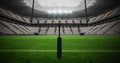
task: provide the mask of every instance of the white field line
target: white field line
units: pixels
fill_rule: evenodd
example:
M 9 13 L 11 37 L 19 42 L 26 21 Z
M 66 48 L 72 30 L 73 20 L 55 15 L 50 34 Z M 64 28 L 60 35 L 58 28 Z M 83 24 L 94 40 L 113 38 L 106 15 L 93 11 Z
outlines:
M 57 50 L 21 50 L 15 49 L 17 50 L 0 50 L 0 52 L 57 52 Z M 120 50 L 62 50 L 62 52 L 120 52 Z

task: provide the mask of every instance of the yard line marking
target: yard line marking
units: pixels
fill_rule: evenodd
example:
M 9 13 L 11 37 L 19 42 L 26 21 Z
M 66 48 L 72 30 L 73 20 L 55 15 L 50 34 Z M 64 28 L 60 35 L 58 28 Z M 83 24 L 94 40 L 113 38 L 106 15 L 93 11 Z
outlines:
M 18 50 L 0 50 L 0 52 L 56 52 L 56 50 L 20 50 L 16 49 Z
M 63 52 L 120 52 L 120 50 L 63 50 Z
M 21 50 L 15 49 L 17 50 L 0 50 L 0 52 L 57 52 L 57 50 Z M 120 52 L 120 50 L 62 50 L 62 52 Z

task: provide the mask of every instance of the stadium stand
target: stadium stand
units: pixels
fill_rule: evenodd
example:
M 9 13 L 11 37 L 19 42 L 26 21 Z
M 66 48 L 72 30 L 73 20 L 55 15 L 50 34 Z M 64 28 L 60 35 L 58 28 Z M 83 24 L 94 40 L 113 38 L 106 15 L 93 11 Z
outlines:
M 43 34 L 44 36 L 44 34 L 47 35 L 56 35 L 58 31 L 58 27 L 54 26 L 51 25 L 56 24 L 58 24 L 60 20 L 61 23 L 66 25 L 67 24 L 72 24 L 72 26 L 62 26 L 61 29 L 61 34 L 66 35 L 76 35 L 81 33 L 85 33 L 85 35 L 89 35 L 96 34 L 100 35 L 105 34 L 119 34 L 120 28 L 119 30 L 120 25 L 119 27 L 120 22 L 118 21 L 120 21 L 119 18 L 114 20 L 114 18 L 111 22 L 102 24 L 100 25 L 93 25 L 89 27 L 83 27 L 79 26 L 75 27 L 77 26 L 74 27 L 75 24 L 84 24 L 86 23 L 85 18 L 75 18 L 61 19 L 57 19 L 41 18 L 37 17 L 33 19 L 33 24 L 37 24 L 36 25 L 43 24 L 45 25 L 46 23 L 46 25 L 49 24 L 52 26 L 50 28 L 49 26 L 43 27 L 39 26 L 35 27 L 35 25 L 33 26 L 34 27 L 26 26 L 26 24 L 30 24 L 30 19 L 31 19 L 30 17 L 26 17 L 15 14 L 2 8 L 0 8 L 0 15 L 2 16 L 9 17 L 9 18 L 21 21 L 23 24 L 24 22 L 24 25 L 20 25 L 19 23 L 19 25 L 14 23 L 10 23 L 6 21 L 0 20 L 0 32 L 1 32 L 0 34 L 19 34 L 17 35 L 22 34 L 32 34 L 37 33 L 41 35 Z M 120 9 L 118 6 L 118 8 L 111 10 L 105 13 L 101 14 L 97 16 L 93 16 L 93 17 L 91 16 L 87 18 L 89 18 L 89 22 L 87 23 L 91 23 L 96 22 L 100 20 L 103 20 L 110 17 L 118 15 L 120 13 Z M 0 18 L 2 19 L 1 16 Z

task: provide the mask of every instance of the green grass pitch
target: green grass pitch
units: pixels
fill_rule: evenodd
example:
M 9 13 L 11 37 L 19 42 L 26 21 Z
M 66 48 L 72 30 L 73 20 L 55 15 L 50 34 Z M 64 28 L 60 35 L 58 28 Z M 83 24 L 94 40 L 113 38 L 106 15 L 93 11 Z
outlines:
M 119 63 L 120 61 L 120 36 L 62 36 L 62 42 L 63 56 L 61 60 L 59 61 L 57 58 L 56 54 L 57 40 L 57 36 L 0 36 L 0 63 Z

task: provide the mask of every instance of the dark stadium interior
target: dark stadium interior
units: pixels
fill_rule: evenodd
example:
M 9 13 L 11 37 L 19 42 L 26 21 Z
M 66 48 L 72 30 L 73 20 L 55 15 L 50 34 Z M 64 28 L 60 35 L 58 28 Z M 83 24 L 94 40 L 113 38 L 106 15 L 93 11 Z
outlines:
M 120 63 L 120 0 L 0 0 L 0 63 Z

